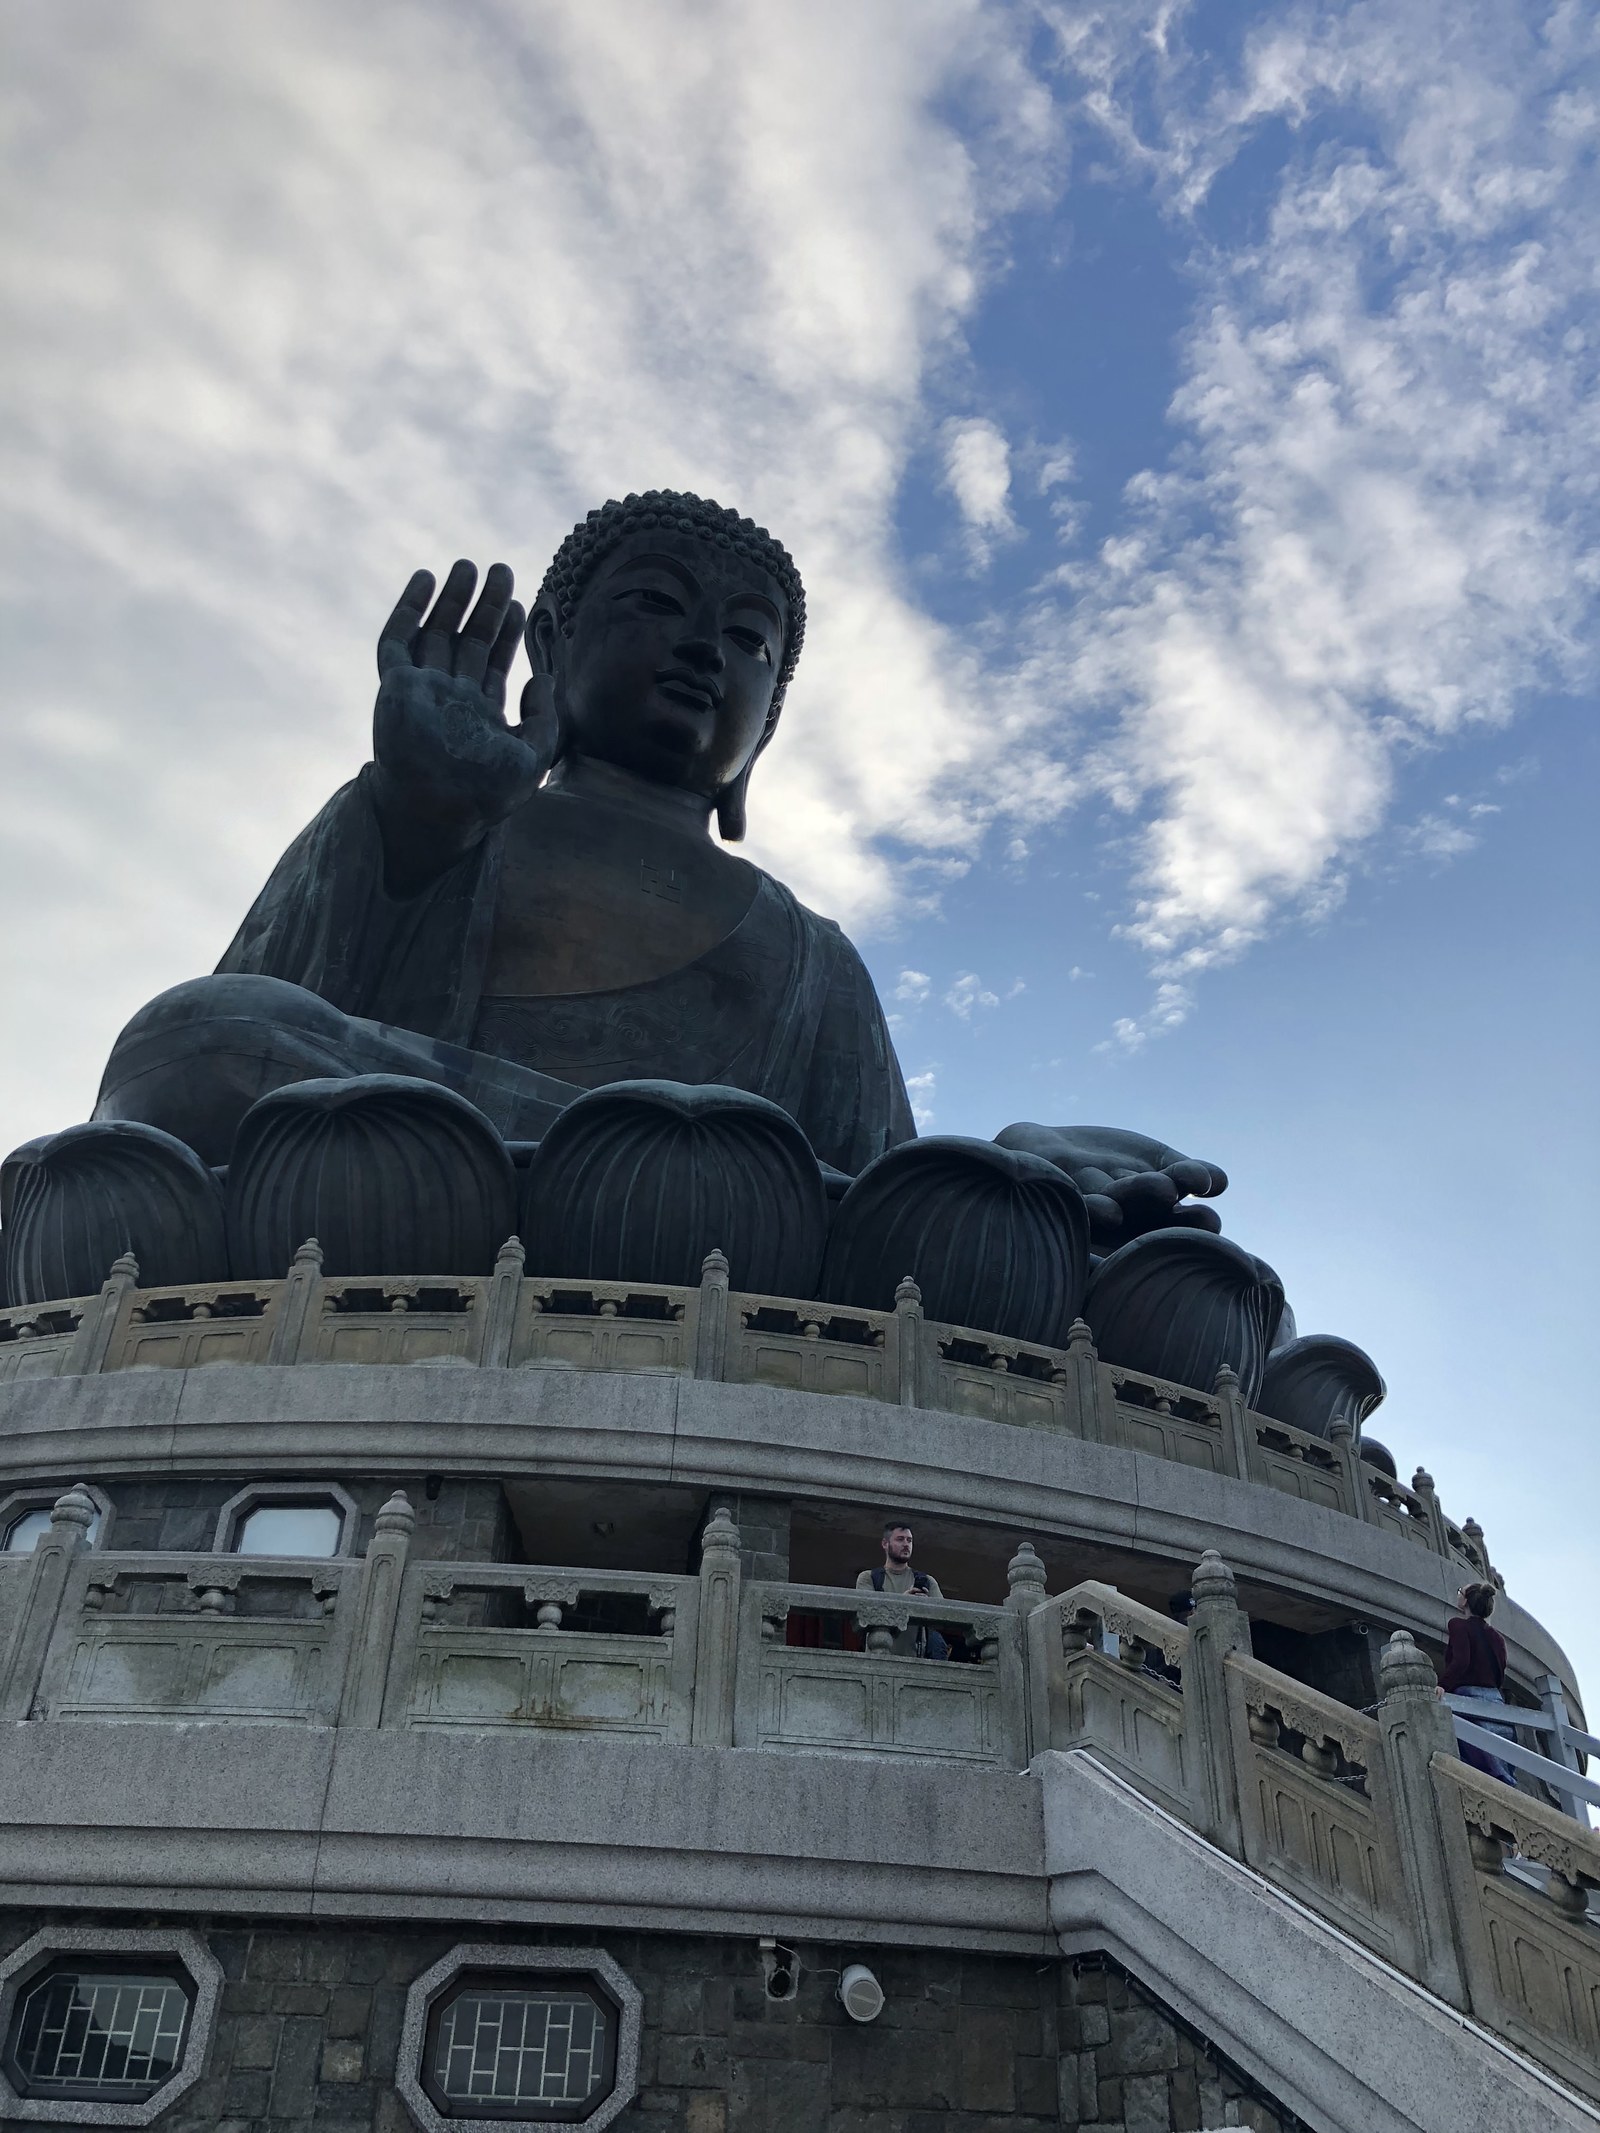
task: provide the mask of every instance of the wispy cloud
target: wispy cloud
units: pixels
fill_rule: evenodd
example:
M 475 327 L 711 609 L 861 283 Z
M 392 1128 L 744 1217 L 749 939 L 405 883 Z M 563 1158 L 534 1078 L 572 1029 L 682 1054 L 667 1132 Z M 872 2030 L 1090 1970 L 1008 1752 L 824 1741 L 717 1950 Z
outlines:
M 980 687 L 978 656 L 907 596 L 894 551 L 893 506 L 923 416 L 926 372 L 949 356 L 975 300 L 986 228 L 1038 182 L 1058 121 L 1021 51 L 1022 23 L 975 0 L 926 0 L 911 35 L 897 13 L 844 0 L 754 12 L 740 1 L 613 0 L 595 9 L 549 0 L 393 0 L 381 17 L 277 0 L 230 12 L 225 38 L 202 0 L 87 1 L 69 13 L 31 10 L 12 23 L 0 121 L 14 202 L 0 284 L 7 383 L 0 426 L 10 543 L 0 558 L 20 725 L 8 778 L 0 890 L 45 908 L 9 938 L 8 1001 L 25 1027 L 53 1032 L 50 1067 L 0 1090 L 13 1134 L 82 1114 L 116 1025 L 158 987 L 210 966 L 278 851 L 365 754 L 375 631 L 414 566 L 505 555 L 528 587 L 573 519 L 606 496 L 661 483 L 709 492 L 771 524 L 791 544 L 811 590 L 812 631 L 782 731 L 752 791 L 752 851 L 821 908 L 857 925 L 894 905 L 905 858 L 971 854 L 1008 788 L 961 773 L 992 741 L 966 714 Z M 1000 725 L 1024 715 L 989 692 Z
M 965 523 L 969 556 L 977 569 L 987 566 L 996 542 L 1018 538 L 1019 531 L 1010 508 L 1011 476 L 1010 448 L 1002 430 L 988 418 L 950 419 L 943 427 L 944 478 Z
M 927 999 L 931 984 L 931 977 L 926 973 L 907 968 L 901 971 L 895 989 L 894 996 L 897 1001 L 909 1004 L 917 1004 Z
M 991 1009 L 999 1005 L 999 995 L 987 987 L 976 973 L 968 972 L 958 975 L 944 995 L 944 1005 L 961 1020 L 970 1020 L 975 1011 Z
M 1336 898 L 1346 857 L 1385 822 L 1398 754 L 1439 745 L 1468 724 L 1506 719 L 1529 686 L 1591 670 L 1597 560 L 1597 286 L 1595 20 L 1591 13 L 1387 0 L 1385 6 L 1303 5 L 1254 33 L 1232 75 L 1210 74 L 1182 49 L 1182 10 L 1131 7 L 1058 20 L 1083 119 L 1129 175 L 1153 186 L 1189 245 L 1199 292 L 1171 414 L 1179 442 L 1171 461 L 1130 484 L 1123 526 L 1038 619 L 1070 702 L 1117 713 L 1092 767 L 1105 790 L 1139 827 L 1134 903 L 1125 928 L 1173 983 L 1238 954 L 1284 914 Z M 1208 214 L 1214 177 L 1272 119 L 1290 130 L 1259 235 L 1230 244 Z M 1137 1031 L 1173 1025 L 1170 996 Z
M 931 1068 L 907 1077 L 906 1083 L 914 1120 L 919 1132 L 926 1132 L 935 1122 L 933 1104 L 936 1093 L 936 1070 Z

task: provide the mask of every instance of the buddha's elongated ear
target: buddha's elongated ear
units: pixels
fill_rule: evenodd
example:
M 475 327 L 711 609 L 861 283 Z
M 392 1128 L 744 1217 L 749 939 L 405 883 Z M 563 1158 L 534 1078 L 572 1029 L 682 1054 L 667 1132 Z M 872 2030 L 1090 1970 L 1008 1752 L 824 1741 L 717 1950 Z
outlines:
M 746 832 L 746 803 L 749 780 L 754 761 L 753 757 L 736 776 L 718 792 L 716 810 L 719 834 L 726 844 L 742 841 Z
M 561 635 L 556 615 L 548 603 L 540 599 L 528 614 L 524 634 L 525 644 L 530 664 L 535 675 L 554 676 L 563 664 Z

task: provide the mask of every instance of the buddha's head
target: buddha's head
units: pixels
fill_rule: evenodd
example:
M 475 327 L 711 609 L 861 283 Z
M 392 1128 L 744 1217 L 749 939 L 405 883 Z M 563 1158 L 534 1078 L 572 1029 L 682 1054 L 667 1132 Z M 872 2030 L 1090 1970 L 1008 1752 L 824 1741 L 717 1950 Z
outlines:
M 606 503 L 572 531 L 551 563 L 527 623 L 527 645 L 534 672 L 551 677 L 573 751 L 699 796 L 716 809 L 722 836 L 735 842 L 744 832 L 746 782 L 756 757 L 772 736 L 803 639 L 806 607 L 800 577 L 786 550 L 765 530 L 712 502 L 676 492 L 652 492 Z

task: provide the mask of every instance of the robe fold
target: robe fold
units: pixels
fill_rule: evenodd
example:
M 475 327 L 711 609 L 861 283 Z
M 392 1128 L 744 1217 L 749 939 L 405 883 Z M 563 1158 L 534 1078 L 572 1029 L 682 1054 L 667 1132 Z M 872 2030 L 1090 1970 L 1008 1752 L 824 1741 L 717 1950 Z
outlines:
M 299 985 L 350 1017 L 429 1038 L 580 1091 L 615 1079 L 658 1078 L 741 1087 L 777 1103 L 802 1125 L 820 1159 L 852 1175 L 888 1147 L 915 1135 L 908 1100 L 879 1000 L 860 957 L 837 926 L 804 908 L 783 885 L 764 873 L 744 918 L 725 939 L 678 971 L 620 990 L 539 997 L 485 998 L 483 989 L 500 885 L 505 829 L 497 829 L 433 883 L 403 901 L 385 893 L 382 840 L 367 767 L 332 798 L 280 860 L 218 967 L 219 974 L 257 974 Z

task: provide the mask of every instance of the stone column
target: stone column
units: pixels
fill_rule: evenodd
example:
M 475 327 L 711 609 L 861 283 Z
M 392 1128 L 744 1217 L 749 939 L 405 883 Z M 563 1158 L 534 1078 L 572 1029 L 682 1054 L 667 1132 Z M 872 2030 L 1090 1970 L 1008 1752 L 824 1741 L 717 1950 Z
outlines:
M 138 1263 L 131 1253 L 116 1258 L 97 1299 L 84 1313 L 74 1335 L 63 1370 L 64 1375 L 97 1374 L 104 1371 L 114 1337 L 126 1320 L 131 1298 L 139 1283 Z
M 895 1292 L 895 1320 L 897 1395 L 900 1406 L 916 1406 L 922 1404 L 922 1350 L 925 1337 L 925 1327 L 920 1286 L 908 1275 L 900 1281 Z
M 1021 1542 L 1007 1567 L 1008 1591 L 1005 1606 L 1015 1619 L 1014 1641 L 1004 1660 L 1003 1692 L 1017 1701 L 1016 1723 L 1011 1727 L 1021 1766 L 1025 1768 L 1037 1751 L 1048 1746 L 1050 1732 L 1048 1686 L 1046 1681 L 1043 1704 L 1036 1710 L 1027 1618 L 1046 1601 L 1046 1569 L 1031 1543 Z
M 26 1586 L 0 1680 L 0 1719 L 26 1720 L 32 1713 L 74 1560 L 86 1543 L 97 1509 L 83 1484 L 76 1484 L 53 1504 L 49 1531 L 40 1537 L 32 1554 Z
M 1450 1551 L 1443 1511 L 1437 1497 L 1433 1477 L 1419 1465 L 1412 1478 L 1411 1488 L 1422 1502 L 1427 1520 L 1431 1547 L 1439 1554 L 1448 1558 Z
M 278 1302 L 278 1309 L 268 1347 L 267 1361 L 271 1364 L 291 1364 L 313 1358 L 320 1329 L 322 1252 L 316 1238 L 309 1238 L 297 1249 Z
M 1242 1480 L 1253 1479 L 1253 1442 L 1238 1376 L 1229 1366 L 1223 1365 L 1216 1374 L 1213 1389 L 1219 1403 L 1221 1415 L 1225 1472 Z
M 1063 1377 L 1076 1408 L 1079 1434 L 1088 1442 L 1109 1442 L 1113 1433 L 1107 1425 L 1108 1418 L 1102 1414 L 1100 1366 L 1090 1327 L 1084 1319 L 1073 1320 L 1069 1331 L 1066 1368 Z
M 698 1379 L 722 1380 L 726 1372 L 728 1329 L 729 1262 L 720 1249 L 714 1249 L 703 1260 L 696 1316 L 693 1364 L 693 1376 Z
M 1238 1606 L 1234 1574 L 1216 1550 L 1205 1550 L 1191 1582 L 1194 1605 L 1188 1624 L 1188 1641 L 1181 1681 L 1186 1746 L 1192 1759 L 1191 1794 L 1195 1825 L 1202 1835 L 1238 1859 L 1244 1856 L 1237 1739 L 1225 1665 L 1230 1652 L 1250 1653 L 1248 1620 Z
M 1460 2009 L 1471 2006 L 1467 1979 L 1455 1925 L 1454 1890 L 1471 1886 L 1471 1868 L 1464 1823 L 1457 1818 L 1453 1830 L 1445 1824 L 1431 1770 L 1433 1756 L 1456 1753 L 1452 1718 L 1438 1695 L 1434 1668 L 1407 1631 L 1401 1630 L 1388 1639 L 1380 1665 L 1380 1700 L 1377 1713 L 1385 1800 L 1392 1826 L 1405 1896 L 1399 1907 L 1411 1928 L 1416 1977 L 1439 1996 Z
M 378 1511 L 375 1532 L 361 1567 L 359 1596 L 339 1721 L 346 1726 L 377 1727 L 381 1722 L 385 1692 L 392 1663 L 401 1592 L 416 1520 L 414 1510 L 404 1493 L 397 1490 Z
M 726 1504 L 718 1504 L 702 1536 L 692 1740 L 697 1745 L 732 1746 L 740 1601 L 740 1533 Z
M 519 1238 L 514 1235 L 507 1238 L 498 1253 L 489 1287 L 481 1305 L 483 1315 L 476 1359 L 480 1367 L 505 1368 L 509 1363 L 516 1314 L 525 1262 L 525 1250 Z
M 1344 1416 L 1331 1422 L 1328 1433 L 1330 1445 L 1339 1462 L 1344 1489 L 1347 1497 L 1346 1509 L 1351 1516 L 1360 1519 L 1366 1515 L 1363 1499 L 1366 1492 L 1352 1423 Z

